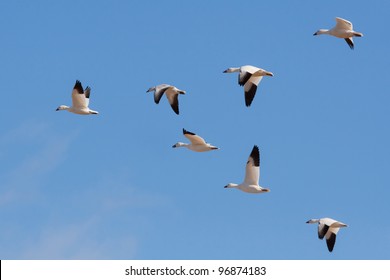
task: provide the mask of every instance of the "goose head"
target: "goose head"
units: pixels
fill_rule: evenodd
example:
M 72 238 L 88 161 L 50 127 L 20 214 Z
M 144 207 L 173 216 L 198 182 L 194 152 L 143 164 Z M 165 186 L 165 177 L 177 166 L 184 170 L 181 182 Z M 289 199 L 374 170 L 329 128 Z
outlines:
M 226 188 L 235 188 L 239 185 L 234 183 L 230 183 L 225 186 L 223 187 Z
M 325 29 L 320 29 L 314 33 L 313 36 L 324 34 L 328 34 L 329 32 L 329 30 Z
M 231 67 L 233 68 L 229 68 L 224 71 L 223 72 L 223 73 L 227 73 L 240 72 L 240 68 Z
M 189 145 L 187 144 L 182 142 L 178 142 L 172 146 L 172 148 L 176 148 L 181 147 Z
M 64 110 L 68 110 L 69 108 L 70 107 L 65 105 L 61 105 L 55 110 L 57 111 Z
M 151 87 L 145 92 L 148 92 L 155 91 L 156 87 Z

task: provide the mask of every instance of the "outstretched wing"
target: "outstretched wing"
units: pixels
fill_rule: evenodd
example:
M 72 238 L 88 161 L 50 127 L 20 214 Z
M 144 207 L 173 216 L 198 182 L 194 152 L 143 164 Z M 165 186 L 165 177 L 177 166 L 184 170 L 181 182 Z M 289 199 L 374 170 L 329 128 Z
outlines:
M 171 86 L 166 84 L 163 84 L 156 86 L 154 96 L 154 100 L 157 105 L 159 103 L 162 96 L 168 88 L 172 87 Z
M 245 83 L 244 89 L 245 93 L 245 103 L 248 108 L 251 104 L 255 96 L 257 89 L 258 85 L 260 82 L 263 76 L 254 76 L 252 75 L 249 80 Z
M 86 97 L 81 83 L 79 80 L 77 80 L 72 91 L 72 107 L 77 108 L 87 108 L 88 106 L 88 102 Z
M 179 107 L 178 98 L 178 94 L 174 89 L 173 91 L 173 87 L 170 86 L 165 90 L 166 96 L 171 106 L 171 107 L 176 114 L 179 115 Z
M 326 237 L 326 241 L 329 252 L 332 252 L 336 241 L 336 237 L 337 233 L 339 230 L 339 228 L 336 228 L 330 227 L 325 237 Z
M 318 237 L 319 239 L 323 239 L 327 232 L 328 232 L 329 228 L 329 226 L 322 223 L 319 223 L 318 228 Z
M 338 29 L 353 30 L 353 26 L 351 22 L 346 20 L 339 17 L 336 17 L 336 26 L 334 26 Z
M 244 84 L 251 78 L 252 74 L 246 71 L 241 71 L 239 74 L 238 78 L 238 82 L 240 86 L 246 85 Z
M 183 128 L 183 133 L 186 138 L 190 140 L 193 145 L 199 145 L 206 144 L 205 140 L 201 137 L 192 132 L 188 131 L 184 129 Z
M 86 101 L 85 102 L 87 108 L 89 105 L 90 97 L 90 93 L 91 89 L 88 85 L 84 91 L 84 94 L 86 99 L 85 99 Z
M 345 38 L 345 40 L 349 46 L 352 50 L 354 49 L 354 45 L 352 37 L 348 37 L 350 38 Z
M 246 166 L 246 170 L 244 182 L 251 185 L 258 185 L 258 183 L 260 175 L 260 154 L 258 146 L 255 145 L 252 150 L 247 162 Z

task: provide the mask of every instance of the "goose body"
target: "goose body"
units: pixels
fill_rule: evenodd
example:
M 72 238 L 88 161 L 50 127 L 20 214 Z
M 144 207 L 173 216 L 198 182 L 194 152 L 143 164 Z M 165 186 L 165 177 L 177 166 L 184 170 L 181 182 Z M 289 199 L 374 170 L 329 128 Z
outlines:
M 224 187 L 227 188 L 236 188 L 244 192 L 251 193 L 260 193 L 269 192 L 270 190 L 266 188 L 262 188 L 259 184 L 260 170 L 260 155 L 259 148 L 255 145 L 252 150 L 247 162 L 245 176 L 244 181 L 240 184 L 230 183 Z
M 80 81 L 76 79 L 76 82 L 72 91 L 72 105 L 71 107 L 64 105 L 59 106 L 56 110 L 56 111 L 65 110 L 76 114 L 85 115 L 94 114 L 98 114 L 98 112 L 90 109 L 88 106 L 89 106 L 90 91 L 91 91 L 90 87 L 87 86 L 84 90 Z
M 150 88 L 146 91 L 149 92 L 154 91 L 154 100 L 156 104 L 159 104 L 161 98 L 164 92 L 166 96 L 171 106 L 171 107 L 176 114 L 179 115 L 179 110 L 178 95 L 181 94 L 185 94 L 186 92 L 175 87 L 167 84 L 163 84 L 153 87 Z
M 347 225 L 343 223 L 330 218 L 323 218 L 319 219 L 311 219 L 305 223 L 313 224 L 314 223 L 318 223 L 318 238 L 322 240 L 325 237 L 327 245 L 329 252 L 332 252 L 336 241 L 336 236 L 338 232 L 341 227 L 347 227 Z
M 220 149 L 219 148 L 210 144 L 205 142 L 205 140 L 201 137 L 192 132 L 188 131 L 183 128 L 183 135 L 191 142 L 190 144 L 186 143 L 179 142 L 172 146 L 173 148 L 184 147 L 196 152 L 203 152 Z
M 257 67 L 249 65 L 238 67 L 239 68 L 234 67 L 226 69 L 223 73 L 230 73 L 239 72 L 238 83 L 240 86 L 244 86 L 245 98 L 245 104 L 248 108 L 250 106 L 255 96 L 257 89 L 258 85 L 262 79 L 263 76 L 273 76 L 273 73 Z
M 363 35 L 362 33 L 354 31 L 352 23 L 350 21 L 337 17 L 336 18 L 336 25 L 331 29 L 321 29 L 314 33 L 313 35 L 317 35 L 326 34 L 337 37 L 338 38 L 343 38 L 351 49 L 354 49 L 354 43 L 352 37 L 362 37 Z

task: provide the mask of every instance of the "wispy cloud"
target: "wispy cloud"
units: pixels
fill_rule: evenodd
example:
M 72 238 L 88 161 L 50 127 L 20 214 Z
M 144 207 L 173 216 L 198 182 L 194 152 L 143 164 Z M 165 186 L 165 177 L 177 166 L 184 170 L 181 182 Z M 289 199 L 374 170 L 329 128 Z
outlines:
M 66 136 L 52 134 L 49 123 L 36 121 L 27 121 L 16 128 L 2 135 L 0 139 L 0 149 L 2 152 L 1 160 L 7 164 L 0 172 L 0 178 L 2 178 L 2 186 L 0 190 L 0 206 L 2 206 L 15 201 L 26 200 L 37 194 L 37 189 L 45 179 L 46 175 L 55 169 L 66 157 L 67 150 L 77 133 L 73 133 Z
M 0 210 L 8 215 L 0 216 L 3 226 L 7 229 L 0 233 L 1 258 L 28 259 L 127 259 L 136 258 L 139 245 L 144 233 L 154 228 L 150 220 L 151 214 L 171 207 L 172 203 L 168 197 L 147 190 L 147 186 L 135 187 L 128 167 L 109 168 L 103 172 L 83 174 L 82 170 L 76 175 L 76 180 L 68 180 L 60 181 L 53 187 L 53 180 L 57 181 L 55 175 L 72 170 L 74 162 L 68 155 L 70 149 L 80 138 L 80 132 L 60 134 L 47 123 L 38 121 L 29 121 L 0 136 L 1 160 L 10 164 L 0 170 L 0 176 L 3 182 L 0 188 Z
M 79 223 L 56 226 L 49 226 L 43 229 L 35 242 L 29 242 L 20 254 L 20 258 L 25 259 L 106 259 L 115 258 L 115 256 L 122 256 L 126 254 L 128 258 L 134 258 L 136 249 L 136 240 L 132 237 L 124 237 L 117 239 L 109 236 L 101 237 L 96 237 L 96 234 L 99 230 L 100 225 L 97 219 L 92 218 Z

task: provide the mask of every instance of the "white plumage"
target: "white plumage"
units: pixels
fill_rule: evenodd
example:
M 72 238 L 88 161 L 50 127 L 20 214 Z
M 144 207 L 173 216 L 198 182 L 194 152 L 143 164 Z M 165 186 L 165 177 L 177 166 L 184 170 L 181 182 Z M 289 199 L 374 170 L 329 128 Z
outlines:
M 352 37 L 362 37 L 363 35 L 362 33 L 354 31 L 352 23 L 350 21 L 343 19 L 339 17 L 336 17 L 336 26 L 335 26 L 331 29 L 321 29 L 314 33 L 313 35 L 317 35 L 326 34 L 334 36 L 338 38 L 344 38 L 347 43 L 351 49 L 354 49 L 354 43 Z
M 245 176 L 244 181 L 240 184 L 230 183 L 224 187 L 227 188 L 236 188 L 242 191 L 249 193 L 260 193 L 269 192 L 270 190 L 266 188 L 262 188 L 259 184 L 260 172 L 260 155 L 259 148 L 255 145 L 252 150 L 247 162 Z
M 330 218 L 323 218 L 319 219 L 311 219 L 305 223 L 313 224 L 314 223 L 318 223 L 318 238 L 322 240 L 325 237 L 327 245 L 329 252 L 332 252 L 336 241 L 336 236 L 338 232 L 341 227 L 347 227 L 347 225 L 345 224 Z
M 59 106 L 56 110 L 57 111 L 62 110 L 66 110 L 73 113 L 78 114 L 85 115 L 94 114 L 98 114 L 98 112 L 90 109 L 88 106 L 89 106 L 90 91 L 91 91 L 90 87 L 87 86 L 84 90 L 80 81 L 76 79 L 76 82 L 72 91 L 72 105 L 71 107 L 64 105 Z
M 238 68 L 234 67 L 226 69 L 223 73 L 228 73 L 239 72 L 238 80 L 239 86 L 244 86 L 245 98 L 245 103 L 248 108 L 251 105 L 256 93 L 258 85 L 262 79 L 263 76 L 273 76 L 273 73 L 257 67 L 249 65 L 238 67 Z
M 178 95 L 181 94 L 185 94 L 186 92 L 175 87 L 167 84 L 162 84 L 157 86 L 149 88 L 147 91 L 148 92 L 154 91 L 154 100 L 156 104 L 158 104 L 164 92 L 174 112 L 178 115 L 179 113 L 179 108 Z
M 183 129 L 183 135 L 191 142 L 190 144 L 181 142 L 177 142 L 176 144 L 172 146 L 173 148 L 184 147 L 196 152 L 204 152 L 219 149 L 219 148 L 210 144 L 205 142 L 205 140 L 201 137 L 192 132 Z

